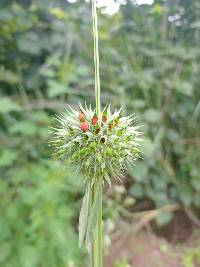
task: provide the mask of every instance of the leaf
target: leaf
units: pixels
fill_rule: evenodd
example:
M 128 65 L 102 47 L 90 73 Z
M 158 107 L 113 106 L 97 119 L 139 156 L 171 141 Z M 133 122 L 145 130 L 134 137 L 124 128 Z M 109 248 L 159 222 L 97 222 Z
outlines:
M 4 149 L 6 150 L 3 150 L 0 156 L 0 166 L 3 167 L 7 167 L 12 165 L 14 161 L 17 157 L 18 153 L 14 150 L 8 149 Z
M 49 97 L 49 98 L 53 98 L 57 96 L 62 95 L 69 92 L 69 90 L 64 84 L 54 81 L 49 81 L 48 83 L 49 87 L 47 91 L 47 93 Z
M 139 184 L 135 184 L 131 186 L 129 190 L 129 193 L 134 197 L 138 198 L 142 198 L 144 195 L 143 189 L 141 185 Z
M 79 220 L 79 246 L 80 248 L 84 240 L 88 223 L 89 208 L 90 196 L 90 188 L 89 184 L 88 184 L 85 195 L 84 196 L 80 213 Z
M 34 136 L 37 132 L 38 128 L 37 125 L 33 122 L 26 120 L 28 121 L 22 121 L 18 122 L 9 129 L 9 132 L 13 134 L 20 134 L 28 136 Z
M 9 255 L 11 251 L 12 246 L 10 242 L 8 241 L 3 244 L 4 245 L 4 249 L 0 251 L 0 261 L 1 263 L 5 261 L 3 260 L 7 260 L 6 259 Z
M 57 7 L 52 7 L 52 9 L 51 7 L 49 11 L 50 13 L 51 14 L 55 16 L 55 17 L 61 20 L 63 20 L 65 17 L 65 12 L 63 12 L 63 10 L 61 8 Z
M 191 181 L 191 183 L 194 189 L 198 191 L 200 191 L 200 177 L 196 176 L 198 177 L 193 177 Z
M 196 207 L 200 207 L 200 194 L 198 193 L 196 193 L 193 197 L 193 202 Z
M 171 221 L 173 216 L 172 212 L 161 212 L 158 216 L 157 218 L 156 216 L 156 221 L 159 226 L 162 226 L 167 224 Z
M 9 70 L 4 68 L 5 67 L 1 67 L 0 70 L 0 81 L 3 82 L 13 85 L 19 83 L 20 79 L 20 77 L 16 74 L 18 73 L 15 73 Z
M 107 172 L 104 174 L 104 177 L 106 181 L 109 185 L 111 188 L 111 181 L 109 176 Z
M 24 52 L 33 55 L 39 55 L 42 50 L 42 42 L 39 40 L 40 36 L 33 32 L 28 32 L 20 36 L 17 40 L 18 50 L 19 48 L 20 52 Z
M 155 4 L 153 8 L 153 11 L 158 15 L 162 15 L 163 13 L 164 8 L 159 4 Z
M 144 108 L 145 106 L 145 101 L 142 99 L 137 99 L 133 100 L 133 106 L 136 108 L 141 109 L 139 108 Z
M 187 96 L 192 96 L 193 94 L 194 89 L 192 83 L 186 82 L 188 81 L 186 81 L 182 82 L 178 83 L 178 84 L 176 88 L 177 91 Z
M 35 111 L 35 112 L 30 114 L 30 119 L 35 122 L 40 123 L 43 125 L 44 124 L 48 124 L 46 123 L 50 124 L 51 119 L 45 111 Z
M 145 179 L 146 181 L 148 170 L 147 165 L 143 162 L 136 162 L 138 163 L 134 166 L 130 166 L 128 169 L 128 171 L 132 178 L 137 182 L 144 182 Z
M 180 193 L 179 197 L 181 201 L 185 206 L 189 206 L 191 204 L 192 200 L 192 189 L 190 188 L 183 188 Z
M 86 235 L 86 245 L 88 249 L 89 249 L 91 242 L 91 241 L 93 238 L 93 234 L 97 224 L 99 212 L 100 204 L 100 185 L 99 183 L 96 189 L 94 200 L 89 217 L 88 221 L 88 225 Z
M 155 123 L 159 121 L 161 117 L 161 112 L 159 110 L 153 109 L 148 109 L 144 112 L 144 116 L 143 114 L 145 120 L 148 122 L 153 123 Z
M 0 100 L 0 113 L 8 113 L 12 111 L 20 111 L 21 109 L 21 107 L 10 99 L 6 97 L 2 98 Z

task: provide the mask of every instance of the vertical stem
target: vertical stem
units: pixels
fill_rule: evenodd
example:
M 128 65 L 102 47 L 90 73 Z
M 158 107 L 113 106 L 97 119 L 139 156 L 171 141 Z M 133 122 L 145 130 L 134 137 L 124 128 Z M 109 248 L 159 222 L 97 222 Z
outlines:
M 94 183 L 91 189 L 91 206 L 93 203 L 96 191 L 97 190 L 99 185 L 100 193 L 100 198 L 99 209 L 98 220 L 96 228 L 94 233 L 94 237 L 91 244 L 91 267 L 102 267 L 103 265 L 102 258 L 103 260 L 102 251 L 102 182 L 100 179 L 99 183 L 101 184 Z
M 100 177 L 93 185 L 91 189 L 91 203 L 93 203 L 96 190 L 97 190 L 98 183 L 99 181 L 100 191 L 100 198 L 99 209 L 98 220 L 94 235 L 94 238 L 91 245 L 91 251 L 92 267 L 101 267 L 103 266 L 102 259 L 102 182 Z M 96 112 L 99 119 L 101 119 L 101 115 L 100 94 L 100 80 L 99 61 L 99 57 L 98 36 L 98 32 L 97 13 L 96 0 L 92 0 L 92 13 L 93 27 L 94 49 L 94 55 L 95 77 L 95 90 Z
M 100 182 L 100 204 L 99 211 L 98 226 L 97 225 L 98 229 L 98 251 L 99 265 L 97 266 L 102 267 L 103 265 L 103 252 L 102 235 L 102 182 Z
M 92 10 L 93 28 L 94 48 L 94 56 L 95 74 L 95 91 L 96 109 L 97 115 L 99 118 L 101 113 L 100 96 L 100 79 L 99 62 L 99 55 L 98 38 L 98 28 L 97 17 L 97 13 L 96 0 L 92 0 Z
M 94 243 L 92 240 L 91 247 L 91 267 L 95 266 L 95 254 L 94 256 L 95 252 L 95 248 Z M 91 188 L 91 182 L 90 184 L 90 197 L 91 195 L 90 203 L 90 207 L 92 207 L 94 201 L 95 193 L 95 189 L 94 184 Z

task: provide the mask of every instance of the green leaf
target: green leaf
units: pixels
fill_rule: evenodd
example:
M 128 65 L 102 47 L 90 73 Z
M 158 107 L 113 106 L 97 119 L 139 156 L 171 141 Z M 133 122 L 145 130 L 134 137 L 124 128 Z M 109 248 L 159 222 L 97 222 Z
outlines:
M 200 177 L 198 176 L 194 177 L 193 177 L 191 181 L 191 183 L 194 189 L 198 191 L 200 191 Z
M 8 113 L 12 111 L 20 111 L 21 109 L 21 107 L 10 99 L 11 98 L 3 97 L 5 98 L 1 98 L 0 101 L 0 113 Z
M 153 109 L 148 109 L 144 112 L 144 116 L 143 114 L 145 120 L 148 122 L 152 123 L 156 123 L 156 122 L 160 121 L 161 116 L 161 112 L 159 110 Z
M 156 221 L 159 226 L 162 226 L 169 223 L 172 219 L 173 215 L 172 212 L 162 212 L 156 217 Z
M 89 249 L 91 241 L 93 238 L 94 231 L 97 225 L 98 218 L 100 205 L 100 184 L 98 184 L 97 188 L 96 188 L 94 200 L 93 204 L 91 208 L 90 215 L 89 213 L 88 225 L 86 235 L 86 245 L 88 249 Z
M 90 186 L 89 183 L 86 189 L 86 192 L 84 196 L 80 213 L 79 218 L 79 246 L 80 248 L 85 238 L 86 231 L 88 223 L 89 208 L 90 200 Z
M 14 150 L 8 149 L 4 149 L 6 150 L 3 150 L 1 155 L 0 156 L 0 166 L 5 167 L 11 166 L 14 161 L 17 157 L 17 152 Z
M 39 37 L 36 33 L 32 32 L 28 32 L 22 35 L 18 38 L 17 43 L 19 49 L 22 53 L 22 51 L 28 53 L 28 54 L 37 55 L 41 52 L 42 47 L 42 43 L 39 39 Z
M 30 114 L 30 119 L 35 122 L 43 124 L 48 124 L 46 123 L 50 124 L 51 120 L 47 113 L 44 111 L 35 111 L 35 112 Z
M 69 92 L 69 90 L 65 85 L 55 81 L 51 81 L 48 83 L 49 87 L 47 93 L 49 97 L 49 98 L 53 98 L 59 95 L 65 94 L 65 93 Z
M 200 207 L 200 194 L 198 193 L 196 193 L 193 197 L 193 202 L 196 207 Z
M 182 82 L 181 82 L 177 85 L 177 89 L 176 87 L 177 91 L 178 91 L 183 94 L 187 96 L 191 96 L 193 93 L 194 89 L 192 83 L 190 83 L 186 81 Z
M 106 174 L 105 172 L 104 177 L 106 181 L 109 185 L 111 188 L 111 181 L 109 176 L 107 172 Z
M 145 106 L 145 101 L 142 99 L 137 99 L 133 100 L 133 106 L 136 108 L 141 109 L 139 108 L 144 108 Z
M 4 261 L 9 255 L 11 251 L 11 247 L 12 249 L 11 244 L 9 241 L 8 241 L 4 243 L 4 247 L 1 251 L 0 249 L 0 263 L 3 262 L 4 262 Z
M 145 182 L 143 181 L 147 178 L 148 168 L 147 170 L 147 166 L 144 162 L 140 162 L 139 160 L 135 166 L 131 166 L 128 168 L 128 172 L 135 181 L 140 182 Z
M 61 8 L 57 7 L 53 7 L 49 9 L 50 14 L 54 15 L 55 17 L 61 20 L 63 20 L 65 18 L 66 14 L 65 13 Z
M 18 122 L 13 126 L 9 129 L 10 133 L 15 134 L 20 134 L 29 136 L 33 136 L 37 133 L 37 129 L 38 129 L 36 124 L 34 122 L 28 121 L 21 121 L 19 122 Z
M 5 67 L 1 67 L 0 70 L 0 81 L 3 82 L 13 85 L 17 84 L 18 82 L 19 84 L 20 78 L 17 73 L 16 73 L 4 68 Z
M 134 197 L 139 198 L 143 197 L 144 194 L 142 186 L 139 184 L 135 184 L 131 186 L 129 190 L 129 193 Z
M 189 206 L 191 204 L 192 200 L 192 192 L 191 188 L 187 188 L 183 189 L 180 193 L 180 199 L 181 201 L 185 206 Z

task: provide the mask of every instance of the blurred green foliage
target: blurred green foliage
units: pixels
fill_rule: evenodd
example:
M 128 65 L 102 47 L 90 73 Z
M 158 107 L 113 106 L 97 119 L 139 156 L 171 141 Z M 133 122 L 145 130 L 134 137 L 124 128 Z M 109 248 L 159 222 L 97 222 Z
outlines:
M 198 244 L 193 248 L 187 249 L 184 254 L 182 258 L 183 266 L 186 267 L 194 267 L 199 265 L 200 263 L 200 245 Z
M 61 266 L 59 267 L 72 266 L 81 262 L 81 252 L 77 247 L 78 239 L 75 230 L 72 226 L 72 221 L 76 213 L 77 206 L 74 200 L 75 192 L 77 195 L 77 181 L 72 179 L 72 174 L 68 171 L 60 170 L 60 165 L 50 161 L 42 164 L 32 163 L 26 163 L 23 168 L 16 168 L 8 173 L 12 179 L 4 177 L 7 180 L 0 178 L 0 194 L 1 198 L 0 207 L 1 212 L 0 227 L 0 244 L 1 248 L 0 257 L 0 265 L 6 267 L 13 266 L 17 267 L 26 266 Z M 7 162 L 11 162 L 8 150 L 3 153 L 8 160 Z
M 130 267 L 130 266 L 125 258 L 124 259 L 118 260 L 115 262 L 115 267 Z
M 0 160 L 0 248 L 0 266 L 7 267 L 51 266 L 64 267 L 80 263 L 81 254 L 77 247 L 77 238 L 75 233 L 80 203 L 79 199 L 80 187 L 78 176 L 49 158 L 51 153 L 48 144 L 49 139 L 48 126 L 53 124 L 52 115 L 63 110 L 66 104 L 77 105 L 80 101 L 94 104 L 93 57 L 93 44 L 91 30 L 91 17 L 89 5 L 81 1 L 71 4 L 63 0 L 58 1 L 50 0 L 39 1 L 35 0 L 6 1 L 2 0 L 0 6 Z M 129 194 L 137 199 L 149 199 L 157 207 L 176 202 L 192 207 L 195 212 L 199 212 L 200 202 L 200 141 L 199 137 L 200 107 L 200 52 L 199 48 L 200 38 L 200 3 L 194 0 L 177 2 L 171 1 L 157 1 L 151 6 L 134 6 L 128 1 L 127 5 L 122 6 L 120 11 L 112 17 L 99 13 L 99 27 L 101 70 L 102 103 L 112 102 L 113 107 L 123 105 L 125 113 L 135 112 L 138 117 L 139 124 L 144 124 L 143 129 L 147 134 L 147 141 L 144 150 L 144 161 L 138 162 L 136 166 L 129 169 L 130 181 Z M 165 214 L 157 221 L 163 224 L 171 218 L 171 214 Z

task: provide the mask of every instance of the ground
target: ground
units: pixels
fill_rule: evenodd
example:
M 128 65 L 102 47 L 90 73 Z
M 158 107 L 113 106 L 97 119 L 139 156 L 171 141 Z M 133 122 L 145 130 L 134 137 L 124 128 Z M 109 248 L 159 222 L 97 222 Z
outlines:
M 198 228 L 194 226 L 192 222 L 184 214 L 177 213 L 172 223 L 162 229 L 155 229 L 155 227 L 144 230 L 137 233 L 131 233 L 130 230 L 128 235 L 126 230 L 121 235 L 116 238 L 113 238 L 109 253 L 105 258 L 105 267 L 123 267 L 127 266 L 136 267 L 200 267 L 200 246 L 198 247 L 200 243 L 200 232 Z M 123 259 L 128 264 L 123 264 Z M 122 264 L 115 264 L 120 262 L 121 259 Z M 195 247 L 195 252 L 192 251 Z M 196 260 L 196 253 L 198 258 Z

